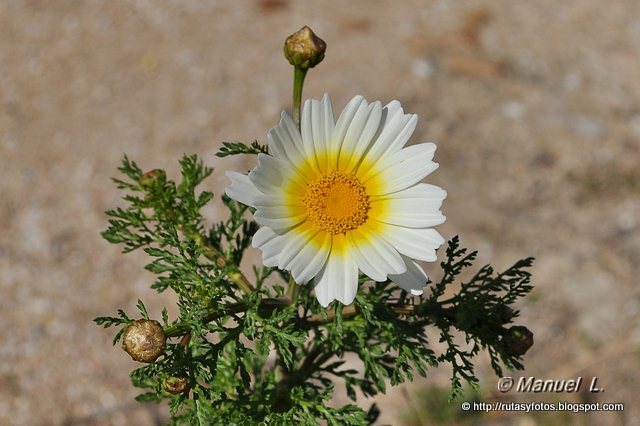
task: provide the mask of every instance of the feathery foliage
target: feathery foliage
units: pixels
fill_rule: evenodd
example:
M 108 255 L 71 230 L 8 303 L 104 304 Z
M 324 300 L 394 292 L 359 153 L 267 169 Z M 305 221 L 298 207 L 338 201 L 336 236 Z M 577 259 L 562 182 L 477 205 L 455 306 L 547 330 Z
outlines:
M 473 361 L 481 350 L 488 351 L 495 374 L 502 375 L 503 368 L 522 369 L 521 351 L 514 347 L 508 326 L 518 314 L 508 307 L 531 291 L 529 268 L 533 259 L 522 259 L 500 274 L 485 265 L 467 282 L 458 282 L 459 275 L 471 265 L 477 254 L 461 247 L 457 236 L 448 242 L 439 281 L 430 284 L 424 296 L 411 296 L 390 281 L 374 283 L 361 276 L 361 288 L 354 304 L 345 306 L 335 301 L 329 310 L 321 307 L 314 296 L 312 285 L 301 286 L 296 296 L 284 292 L 291 279 L 287 271 L 254 265 L 252 278 L 244 277 L 239 266 L 259 225 L 248 218 L 248 208 L 222 195 L 229 217 L 206 230 L 201 210 L 215 195 L 196 188 L 213 171 L 194 155 L 181 158 L 181 182 L 170 181 L 162 169 L 144 173 L 138 165 L 125 156 L 120 170 L 127 178 L 114 180 L 124 193 L 125 207 L 108 210 L 109 228 L 101 234 L 107 241 L 123 245 L 124 253 L 142 248 L 151 258 L 146 268 L 157 276 L 151 287 L 159 292 L 174 291 L 178 298 L 178 316 L 170 321 L 166 309 L 161 313 L 167 344 L 163 354 L 155 361 L 131 372 L 132 384 L 145 390 L 138 401 L 169 401 L 171 424 L 212 424 L 317 425 L 319 421 L 331 425 L 365 425 L 374 422 L 379 412 L 375 404 L 367 410 L 353 404 L 333 408 L 328 404 L 336 384 L 345 387 L 348 396 L 356 403 L 358 393 L 370 397 L 418 375 L 427 376 L 428 369 L 444 364 L 452 365 L 451 397 L 461 396 L 464 382 L 478 388 Z M 117 317 L 98 317 L 94 322 L 105 327 L 119 327 L 114 345 L 132 320 L 120 309 Z M 218 156 L 266 152 L 266 148 L 255 142 L 250 146 L 226 142 Z M 428 340 L 428 330 L 436 330 L 445 349 L 437 352 Z M 141 300 L 138 304 L 140 318 L 152 318 Z M 344 361 L 350 353 L 361 363 L 355 368 Z M 177 380 L 185 383 L 184 390 L 169 386 Z

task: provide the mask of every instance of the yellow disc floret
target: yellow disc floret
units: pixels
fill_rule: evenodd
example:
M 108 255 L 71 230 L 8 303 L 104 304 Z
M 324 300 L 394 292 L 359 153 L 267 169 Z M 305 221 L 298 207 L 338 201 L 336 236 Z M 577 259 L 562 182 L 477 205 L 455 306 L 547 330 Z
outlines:
M 342 234 L 357 228 L 365 222 L 370 205 L 369 198 L 364 187 L 356 177 L 336 171 L 331 171 L 307 185 L 303 203 L 306 208 L 308 219 L 325 231 L 332 234 Z

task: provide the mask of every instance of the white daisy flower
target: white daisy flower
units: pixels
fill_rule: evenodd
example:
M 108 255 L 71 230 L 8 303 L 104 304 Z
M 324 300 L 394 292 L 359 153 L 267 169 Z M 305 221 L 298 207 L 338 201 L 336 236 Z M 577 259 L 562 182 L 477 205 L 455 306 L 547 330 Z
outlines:
M 261 249 L 264 265 L 290 271 L 297 284 L 304 284 L 313 279 L 317 298 L 324 308 L 336 299 L 346 305 L 352 303 L 357 291 L 359 270 L 375 281 L 390 279 L 414 295 L 420 295 L 427 281 L 427 275 L 415 260 L 435 261 L 437 248 L 445 241 L 433 227 L 446 221 L 440 209 L 447 192 L 436 186 L 419 182 L 438 167 L 432 160 L 437 145 L 428 143 L 404 147 L 416 126 L 418 116 L 404 113 L 399 102 L 393 101 L 383 107 L 380 102 L 369 103 L 359 95 L 349 101 L 336 123 L 330 98 L 326 94 L 321 101 L 309 99 L 305 102 L 299 131 L 290 116 L 284 111 L 279 124 L 268 132 L 268 142 L 271 155 L 258 154 L 258 166 L 247 175 L 234 172 L 226 173 L 232 183 L 225 191 L 231 198 L 255 208 L 254 218 L 262 226 L 253 237 L 253 246 Z

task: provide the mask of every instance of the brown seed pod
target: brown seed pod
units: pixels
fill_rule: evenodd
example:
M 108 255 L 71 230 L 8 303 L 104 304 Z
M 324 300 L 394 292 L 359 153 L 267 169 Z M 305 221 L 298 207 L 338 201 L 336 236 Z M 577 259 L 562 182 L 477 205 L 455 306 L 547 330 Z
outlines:
M 122 347 L 135 361 L 150 363 L 154 361 L 164 353 L 166 342 L 166 336 L 162 327 L 159 321 L 139 319 L 128 325 L 124 332 Z
M 167 377 L 164 381 L 164 387 L 166 391 L 172 394 L 176 395 L 184 392 L 187 388 L 188 383 L 186 378 L 182 377 Z

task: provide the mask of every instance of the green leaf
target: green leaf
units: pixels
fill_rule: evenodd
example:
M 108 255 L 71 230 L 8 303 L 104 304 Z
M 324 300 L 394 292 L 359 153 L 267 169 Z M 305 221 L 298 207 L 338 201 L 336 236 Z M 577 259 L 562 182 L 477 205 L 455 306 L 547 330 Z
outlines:
M 223 145 L 220 149 L 215 155 L 219 157 L 224 157 L 232 155 L 245 154 L 257 154 L 261 153 L 268 154 L 268 146 L 264 145 L 260 145 L 257 140 L 254 140 L 250 146 L 240 142 L 223 142 Z
M 149 316 L 146 308 L 144 304 L 141 299 L 138 299 L 136 307 L 137 307 L 140 313 L 144 319 L 148 320 L 149 318 Z

